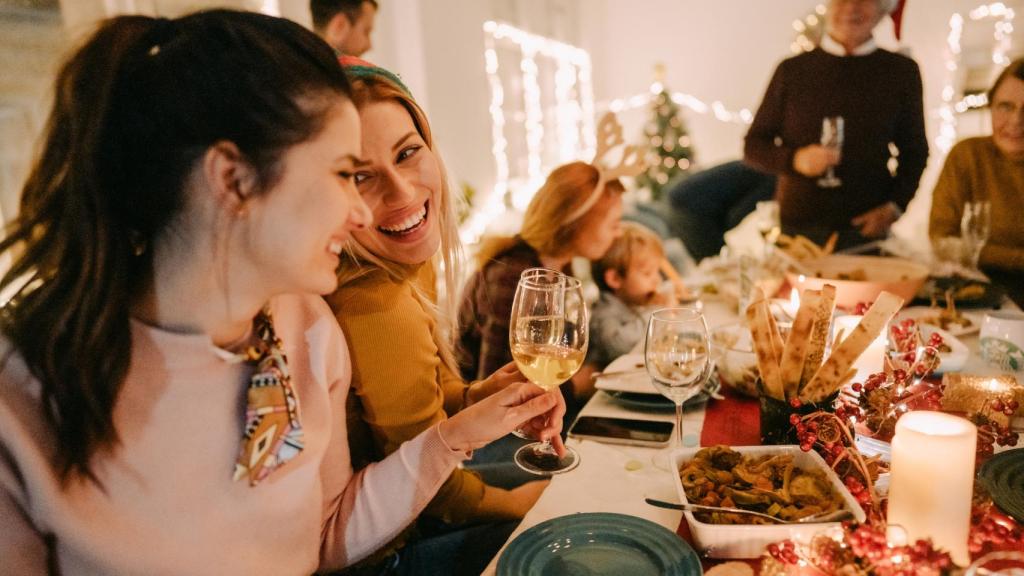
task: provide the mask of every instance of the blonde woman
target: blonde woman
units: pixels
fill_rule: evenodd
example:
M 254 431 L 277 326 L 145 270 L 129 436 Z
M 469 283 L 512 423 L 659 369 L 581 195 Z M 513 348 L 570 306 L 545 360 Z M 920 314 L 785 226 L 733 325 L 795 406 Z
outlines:
M 356 466 L 383 459 L 407 441 L 466 407 L 523 378 L 513 366 L 500 367 L 483 380 L 467 385 L 459 376 L 446 334 L 448 313 L 434 305 L 433 258 L 438 255 L 444 266 L 446 285 L 451 293 L 460 253 L 448 186 L 440 157 L 434 152 L 429 122 L 397 75 L 354 57 L 342 57 L 342 63 L 353 84 L 353 96 L 363 128 L 360 162 L 355 170 L 356 185 L 373 213 L 374 226 L 353 232 L 348 255 L 339 267 L 340 288 L 328 298 L 349 343 L 353 362 L 352 390 L 347 403 L 352 457 Z M 541 494 L 546 482 L 533 482 L 508 490 L 484 483 L 476 474 L 460 468 L 450 475 L 426 509 L 415 531 L 391 547 L 402 573 L 480 573 L 516 524 Z M 536 421 L 533 431 L 557 438 L 564 406 L 550 417 L 550 425 L 543 419 Z M 490 526 L 466 527 L 488 521 Z

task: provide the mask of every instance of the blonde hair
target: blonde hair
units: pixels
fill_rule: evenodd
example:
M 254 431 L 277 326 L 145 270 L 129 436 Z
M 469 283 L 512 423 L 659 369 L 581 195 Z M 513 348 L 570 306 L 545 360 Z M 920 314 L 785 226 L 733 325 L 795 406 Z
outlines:
M 409 278 L 407 268 L 401 264 L 377 256 L 357 242 L 354 238 L 349 240 L 346 247 L 347 258 L 343 258 L 338 270 L 339 287 L 376 270 L 381 270 L 397 281 L 410 280 L 414 294 L 423 306 L 434 314 L 435 324 L 432 335 L 444 364 L 457 375 L 459 370 L 452 348 L 451 339 L 453 320 L 455 316 L 455 296 L 457 292 L 462 245 L 459 239 L 455 206 L 443 161 L 435 150 L 430 127 L 425 113 L 403 88 L 384 75 L 373 75 L 352 80 L 352 99 L 359 110 L 371 103 L 392 101 L 398 103 L 409 113 L 418 132 L 437 159 L 441 177 L 441 188 L 439 196 L 439 205 L 436 210 L 441 236 L 440 250 L 426 265 L 443 267 L 445 295 L 441 305 L 430 296 L 436 292 L 435 287 L 428 287 L 426 292 L 414 278 Z
M 615 239 L 611 246 L 603 257 L 593 262 L 591 266 L 592 277 L 595 282 L 603 291 L 611 291 L 604 278 L 605 272 L 609 270 L 615 270 L 620 276 L 624 277 L 635 257 L 644 252 L 653 253 L 659 258 L 664 258 L 665 254 L 661 239 L 655 232 L 639 223 L 624 221 L 621 225 L 621 236 Z
M 570 215 L 589 198 L 597 186 L 600 175 L 598 169 L 590 164 L 578 161 L 560 166 L 551 172 L 545 182 L 534 196 L 527 208 L 519 237 L 541 255 L 561 255 L 566 252 L 576 234 L 586 221 L 586 215 L 564 225 Z M 517 241 L 517 237 L 492 237 L 483 239 L 476 259 L 479 266 L 483 267 L 490 260 L 511 248 Z M 605 183 L 602 199 L 612 194 L 621 194 L 626 189 L 617 178 Z

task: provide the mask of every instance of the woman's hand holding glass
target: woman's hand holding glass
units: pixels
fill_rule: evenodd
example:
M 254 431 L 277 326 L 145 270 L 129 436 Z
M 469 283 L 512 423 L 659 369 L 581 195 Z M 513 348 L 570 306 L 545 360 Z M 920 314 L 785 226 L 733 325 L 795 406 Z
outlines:
M 474 450 L 506 435 L 518 427 L 527 426 L 541 438 L 557 437 L 561 430 L 561 415 L 566 409 L 560 394 L 548 392 L 533 384 L 518 381 L 462 410 L 439 424 L 442 437 L 451 448 L 463 451 Z M 558 412 L 558 418 L 552 417 Z
M 580 281 L 553 270 L 536 268 L 524 271 L 518 284 L 511 314 L 509 339 L 512 355 L 521 372 L 533 383 L 545 389 L 557 390 L 558 386 L 572 377 L 581 366 L 586 354 L 588 339 L 588 315 Z M 559 473 L 573 469 L 579 462 L 579 456 L 572 449 L 556 449 L 546 441 L 525 446 L 515 454 L 516 463 L 525 470 L 539 474 Z

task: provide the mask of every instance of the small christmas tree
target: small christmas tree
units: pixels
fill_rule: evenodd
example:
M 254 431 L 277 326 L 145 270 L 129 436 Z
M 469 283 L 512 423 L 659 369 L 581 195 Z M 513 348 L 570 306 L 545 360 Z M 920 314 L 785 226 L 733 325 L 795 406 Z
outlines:
M 656 79 L 654 87 L 659 90 L 652 99 L 651 109 L 653 114 L 643 129 L 648 140 L 649 150 L 646 157 L 648 169 L 637 177 L 637 184 L 650 190 L 652 200 L 660 200 L 665 185 L 679 176 L 690 171 L 693 164 L 693 152 L 690 138 L 678 104 L 673 101 L 670 93 L 663 83 L 664 67 L 659 64 L 656 68 Z

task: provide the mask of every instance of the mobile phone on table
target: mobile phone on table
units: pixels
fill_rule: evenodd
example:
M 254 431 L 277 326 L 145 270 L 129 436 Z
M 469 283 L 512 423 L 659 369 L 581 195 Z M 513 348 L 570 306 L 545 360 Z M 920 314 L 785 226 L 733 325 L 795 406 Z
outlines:
M 569 436 L 596 440 L 602 442 L 652 447 L 663 447 L 669 444 L 674 428 L 674 423 L 665 421 L 646 420 L 611 417 L 591 416 L 579 416 L 570 429 Z

